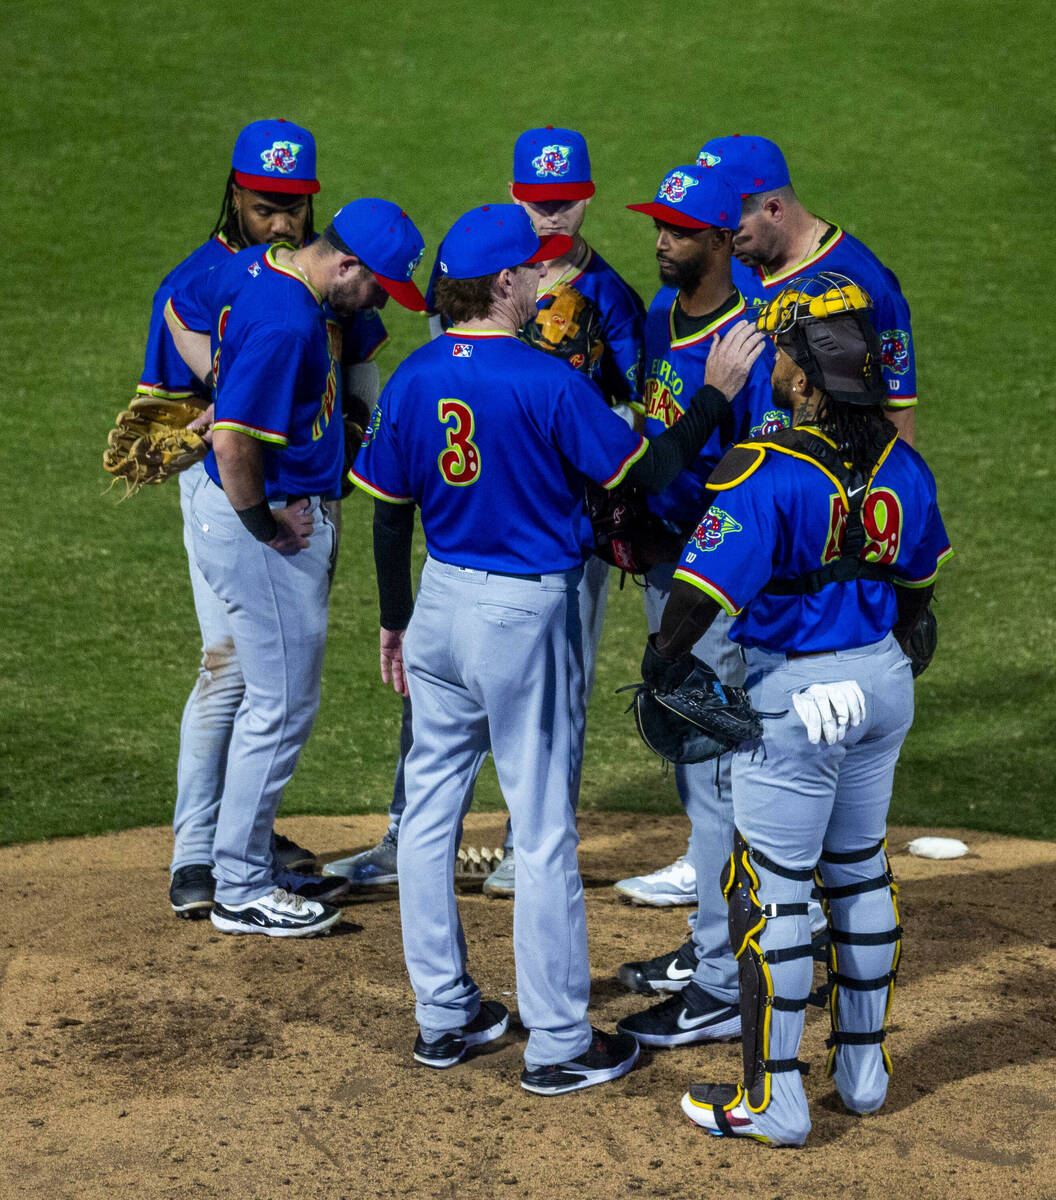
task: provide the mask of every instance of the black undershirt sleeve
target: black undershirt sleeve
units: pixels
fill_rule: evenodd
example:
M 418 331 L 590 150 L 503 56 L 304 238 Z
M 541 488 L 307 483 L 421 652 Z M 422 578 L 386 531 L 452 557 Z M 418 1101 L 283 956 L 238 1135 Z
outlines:
M 670 485 L 678 475 L 692 463 L 716 427 L 720 427 L 723 442 L 731 442 L 734 435 L 732 410 L 724 395 L 714 387 L 706 385 L 695 393 L 685 413 L 670 427 L 657 437 L 651 440 L 645 454 L 633 464 L 626 476 L 628 481 L 647 492 L 658 493 Z
M 415 505 L 375 500 L 373 523 L 373 544 L 379 596 L 381 628 L 392 631 L 404 630 L 409 623 L 413 609 L 413 592 L 411 578 L 411 551 L 413 538 Z
M 663 659 L 673 661 L 682 655 L 689 652 L 710 626 L 720 611 L 720 607 L 714 599 L 684 580 L 675 579 L 663 612 L 661 626 L 654 643 L 655 648 Z

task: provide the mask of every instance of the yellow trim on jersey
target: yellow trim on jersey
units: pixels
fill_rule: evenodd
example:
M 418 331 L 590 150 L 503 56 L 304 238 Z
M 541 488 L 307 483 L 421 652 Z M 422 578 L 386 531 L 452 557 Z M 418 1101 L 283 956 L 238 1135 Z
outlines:
M 158 384 L 147 384 L 140 382 L 136 388 L 136 395 L 161 399 L 178 400 L 193 399 L 202 400 L 201 393 L 190 389 L 169 390 Z
M 165 315 L 171 315 L 174 320 L 181 329 L 191 332 L 199 332 L 201 331 L 192 330 L 182 319 L 176 311 L 173 305 L 171 296 L 167 299 L 163 313 Z
M 931 585 L 936 578 L 940 567 L 946 563 L 954 554 L 952 547 L 948 547 L 938 557 L 934 571 L 928 576 L 922 579 L 911 580 L 895 577 L 893 581 L 898 587 L 912 588 L 923 588 Z
M 288 439 L 280 435 L 231 420 L 224 420 L 215 423 L 213 427 L 214 434 L 217 430 L 232 431 L 249 436 L 267 443 L 284 447 L 288 445 Z
M 768 288 L 804 272 L 832 250 L 844 236 L 844 232 L 837 224 L 830 222 L 825 223 L 832 226 L 833 232 L 813 253 L 799 262 L 772 275 L 763 268 L 758 269 L 763 286 Z
M 279 243 L 269 246 L 265 253 L 264 257 L 267 264 L 274 271 L 298 282 L 307 288 L 317 303 L 323 305 L 323 297 L 300 271 L 292 267 L 285 267 L 275 259 L 274 254 L 280 248 L 293 251 L 297 248 L 288 243 Z
M 744 606 L 738 606 L 718 587 L 700 576 L 692 573 L 687 568 L 677 568 L 674 573 L 674 579 L 680 579 L 702 591 L 717 603 L 727 615 L 732 617 L 738 615 L 742 610 Z
M 746 311 L 747 303 L 743 295 L 740 296 L 740 303 L 718 317 L 703 329 L 695 333 L 679 339 L 675 337 L 674 313 L 678 298 L 677 293 L 672 302 L 668 317 L 670 346 L 671 350 L 683 348 L 697 343 L 712 335 L 719 327 Z
M 348 480 L 354 485 L 376 499 L 389 503 L 405 505 L 415 503 L 413 497 L 400 497 L 383 491 L 370 484 L 360 476 L 356 474 L 353 466 L 347 473 Z
M 495 330 L 471 330 L 453 326 L 444 331 L 446 335 L 453 336 L 461 336 L 469 338 L 489 338 L 508 337 L 516 339 L 516 335 L 506 330 L 497 329 Z
M 616 473 L 601 484 L 607 491 L 613 489 L 623 481 L 631 467 L 644 455 L 649 445 L 648 439 L 640 435 L 640 443 L 638 448 L 627 457 L 619 466 Z
M 563 285 L 572 286 L 583 276 L 594 255 L 594 250 L 585 243 L 587 254 L 581 265 L 574 264 L 569 268 L 551 284 L 542 289 L 537 289 L 537 303 L 556 290 L 556 288 Z M 574 276 L 568 273 L 574 271 Z
M 893 396 L 890 392 L 885 407 L 900 410 L 911 408 L 916 406 L 919 398 L 915 395 L 909 396 Z

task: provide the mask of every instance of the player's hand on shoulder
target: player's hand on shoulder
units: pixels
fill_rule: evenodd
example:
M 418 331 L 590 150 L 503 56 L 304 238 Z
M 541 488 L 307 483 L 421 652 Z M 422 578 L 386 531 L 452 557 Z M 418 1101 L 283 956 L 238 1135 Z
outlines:
M 705 384 L 716 388 L 731 401 L 744 385 L 753 365 L 765 346 L 767 336 L 755 328 L 754 324 L 743 320 L 731 328 L 724 337 L 717 337 L 710 350 L 705 369 Z
M 282 554 L 289 556 L 307 548 L 314 524 L 314 518 L 307 499 L 300 499 L 294 505 L 272 511 L 279 528 L 277 535 L 265 544 Z
M 393 631 L 380 627 L 380 672 L 383 683 L 391 683 L 394 691 L 403 696 L 409 695 L 402 655 L 402 646 L 404 631 Z

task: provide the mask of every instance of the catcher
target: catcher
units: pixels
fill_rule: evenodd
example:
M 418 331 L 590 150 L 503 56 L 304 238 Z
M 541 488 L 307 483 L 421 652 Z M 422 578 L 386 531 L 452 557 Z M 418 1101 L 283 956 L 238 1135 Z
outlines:
M 659 632 L 648 641 L 642 676 L 658 702 L 721 735 L 733 718 L 745 719 L 745 740 L 732 756 L 734 836 L 723 884 L 739 978 L 739 1002 L 724 1002 L 705 991 L 696 977 L 671 998 L 619 1024 L 649 1046 L 743 1037 L 743 1083 L 694 1085 L 681 1099 L 687 1117 L 717 1136 L 746 1137 L 776 1145 L 802 1145 L 811 1128 L 798 1051 L 814 968 L 807 906 L 816 879 L 830 927 L 830 1033 L 827 1069 L 845 1106 L 856 1115 L 874 1112 L 884 1104 L 891 1061 L 884 1043 L 901 943 L 895 888 L 885 850 L 886 819 L 896 761 L 913 716 L 913 680 L 934 647 L 933 622 L 926 614 L 936 572 L 951 553 L 931 472 L 882 414 L 887 395 L 871 300 L 860 287 L 841 275 L 796 278 L 760 315 L 759 327 L 774 336 L 778 351 L 772 375 L 775 402 L 792 414 L 792 428 L 737 445 L 718 464 L 708 482 L 711 505 L 683 552 Z M 687 651 L 721 611 L 735 618 L 730 635 L 745 656 L 750 703 L 773 718 L 750 730 L 751 714 L 706 702 L 707 681 Z

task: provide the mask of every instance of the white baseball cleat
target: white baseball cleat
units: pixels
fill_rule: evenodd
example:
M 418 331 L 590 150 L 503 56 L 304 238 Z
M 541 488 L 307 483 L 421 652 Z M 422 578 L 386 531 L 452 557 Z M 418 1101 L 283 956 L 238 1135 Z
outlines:
M 661 907 L 696 904 L 697 898 L 695 869 L 684 856 L 680 856 L 675 862 L 650 874 L 625 879 L 613 884 L 615 891 L 635 904 Z
M 280 888 L 276 888 L 246 904 L 227 906 L 216 901 L 210 915 L 213 925 L 222 932 L 236 934 L 254 933 L 277 937 L 311 937 L 326 931 L 340 919 L 340 910 L 328 904 L 303 898 Z

